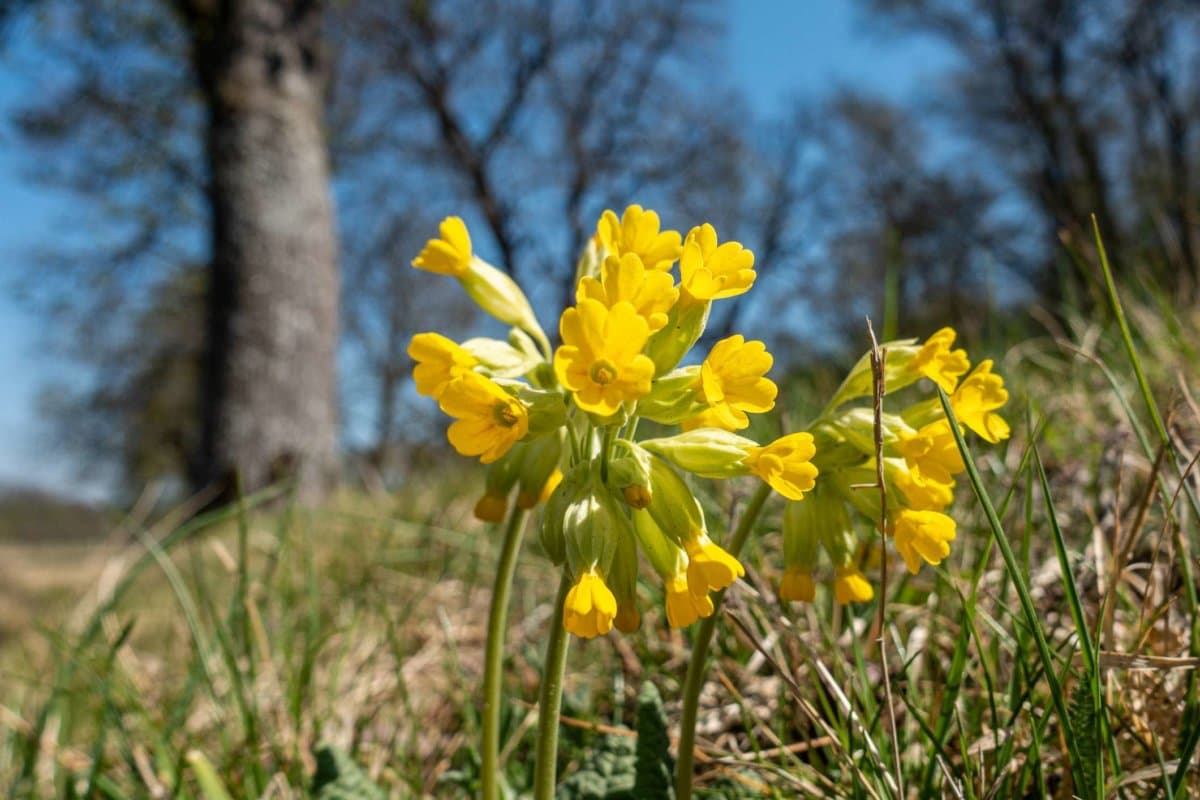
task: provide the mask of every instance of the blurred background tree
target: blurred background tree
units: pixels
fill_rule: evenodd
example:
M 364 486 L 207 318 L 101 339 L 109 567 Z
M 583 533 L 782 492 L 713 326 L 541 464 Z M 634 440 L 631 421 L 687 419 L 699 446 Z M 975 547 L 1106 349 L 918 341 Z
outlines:
M 860 0 L 859 7 L 883 36 L 909 35 L 938 41 L 952 57 L 919 102 L 902 105 L 871 92 L 840 87 L 785 103 L 774 116 L 756 116 L 726 78 L 725 6 L 716 1 L 352 0 L 336 3 L 236 0 L 26 0 L 6 21 L 23 35 L 19 54 L 44 87 L 13 120 L 33 154 L 33 178 L 71 191 L 91 213 L 45 249 L 23 286 L 29 302 L 53 320 L 52 341 L 95 378 L 48 391 L 46 407 L 66 443 L 118 471 L 130 492 L 156 477 L 178 486 L 203 484 L 238 462 L 260 483 L 301 454 L 327 474 L 335 446 L 334 360 L 340 357 L 341 449 L 368 469 L 390 474 L 437 425 L 411 394 L 408 337 L 454 315 L 465 330 L 495 333 L 451 285 L 411 271 L 406 264 L 445 214 L 465 216 L 479 252 L 523 281 L 548 320 L 569 296 L 576 257 L 601 210 L 636 202 L 657 208 L 671 227 L 707 220 L 757 253 L 760 289 L 718 308 L 708 338 L 717 340 L 754 316 L 769 315 L 779 371 L 841 354 L 867 312 L 902 336 L 950 322 L 978 336 L 1008 308 L 1037 303 L 1055 313 L 1067 297 L 1089 297 L 1093 282 L 1070 251 L 1090 255 L 1089 215 L 1095 212 L 1119 271 L 1151 274 L 1189 303 L 1198 296 L 1200 6 L 1188 1 Z M 327 181 L 341 210 L 334 230 Z

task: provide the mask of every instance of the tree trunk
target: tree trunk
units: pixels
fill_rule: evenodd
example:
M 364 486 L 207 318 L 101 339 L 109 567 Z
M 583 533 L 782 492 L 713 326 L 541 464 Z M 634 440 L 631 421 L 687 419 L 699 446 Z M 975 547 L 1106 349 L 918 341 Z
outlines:
M 212 259 L 207 329 L 206 373 L 202 391 L 203 439 L 196 479 L 199 485 L 219 484 L 223 489 L 253 490 L 280 478 L 295 477 L 304 500 L 317 501 L 335 478 L 337 437 L 336 366 L 339 296 L 338 256 L 323 118 L 326 63 L 321 46 L 321 3 L 298 0 L 233 0 L 204 6 L 220 8 L 189 22 L 195 41 L 195 64 L 209 107 L 207 154 L 210 171 Z

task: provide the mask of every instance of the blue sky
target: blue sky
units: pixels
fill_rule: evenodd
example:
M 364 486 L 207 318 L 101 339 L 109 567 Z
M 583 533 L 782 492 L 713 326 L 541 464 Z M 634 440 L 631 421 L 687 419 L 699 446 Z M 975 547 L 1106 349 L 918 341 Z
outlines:
M 755 112 L 767 116 L 792 95 L 815 97 L 836 86 L 855 85 L 896 98 L 918 101 L 929 76 L 944 64 L 946 55 L 931 44 L 893 36 L 869 24 L 850 0 L 794 0 L 790 2 L 730 2 L 728 8 L 728 71 L 736 87 L 744 91 Z M 52 240 L 58 227 L 70 221 L 72 208 L 69 200 L 22 180 L 22 168 L 31 154 L 23 151 L 7 123 L 10 109 L 34 84 L 23 76 L 0 70 L 0 227 L 0 389 L 0 484 L 37 485 L 77 496 L 98 497 L 105 492 L 101 483 L 81 484 L 76 480 L 70 455 L 50 448 L 37 413 L 37 395 L 50 379 L 72 375 L 69 367 L 46 358 L 40 323 L 13 300 L 11 286 L 17 275 L 28 274 L 24 267 L 37 243 Z

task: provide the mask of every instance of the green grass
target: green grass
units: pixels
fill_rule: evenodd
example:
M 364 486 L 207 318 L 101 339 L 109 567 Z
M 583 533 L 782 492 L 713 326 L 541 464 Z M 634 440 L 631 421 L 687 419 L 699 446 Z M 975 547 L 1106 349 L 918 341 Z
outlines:
M 994 356 L 1012 391 L 1013 440 L 987 451 L 960 441 L 969 468 L 955 505 L 959 536 L 947 562 L 912 577 L 894 560 L 882 631 L 874 603 L 840 609 L 823 590 L 811 606 L 781 606 L 774 589 L 781 571 L 780 500 L 772 499 L 746 553 L 747 579 L 728 595 L 701 704 L 697 762 L 699 794 L 711 797 L 1199 797 L 1200 699 L 1195 554 L 1200 551 L 1191 460 L 1200 426 L 1187 383 L 1197 371 L 1198 319 L 1163 314 L 1169 305 L 1151 296 L 1121 305 L 1111 284 L 1112 324 L 1069 315 L 1062 331 L 1005 344 L 972 344 L 973 356 Z M 500 533 L 471 519 L 472 492 L 416 477 L 393 497 L 345 493 L 320 510 L 301 509 L 270 493 L 167 530 L 146 528 L 97 568 L 87 590 L 40 613 L 0 648 L 0 791 L 8 798 L 75 797 L 119 798 L 334 797 L 330 784 L 362 797 L 368 781 L 389 797 L 472 797 L 477 792 L 480 685 L 488 594 Z M 639 689 L 652 681 L 664 698 L 668 730 L 675 735 L 690 634 L 666 629 L 659 588 L 647 577 L 641 586 L 645 622 L 638 634 L 571 643 L 559 767 L 567 797 L 594 797 L 613 764 L 630 764 Z M 531 787 L 537 680 L 555 581 L 530 534 L 518 565 L 510 621 L 501 748 L 507 784 L 518 795 Z M 706 500 L 718 537 L 734 523 L 752 487 L 734 482 Z

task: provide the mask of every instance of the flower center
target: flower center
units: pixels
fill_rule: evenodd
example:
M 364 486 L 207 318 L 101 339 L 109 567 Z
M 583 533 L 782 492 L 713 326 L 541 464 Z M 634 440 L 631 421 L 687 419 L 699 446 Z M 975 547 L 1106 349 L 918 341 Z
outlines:
M 613 382 L 617 376 L 617 369 L 615 365 L 606 359 L 600 359 L 592 364 L 589 373 L 591 380 L 595 383 L 603 386 Z
M 494 418 L 497 424 L 506 428 L 512 428 L 518 423 L 518 416 L 514 411 L 511 403 L 501 401 L 495 404 L 493 410 Z

